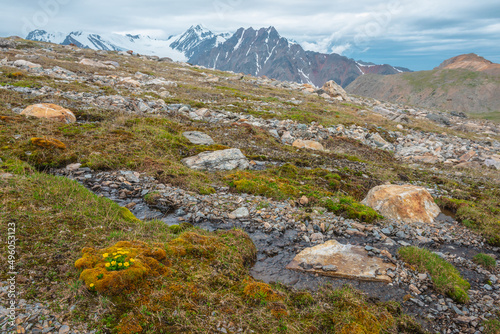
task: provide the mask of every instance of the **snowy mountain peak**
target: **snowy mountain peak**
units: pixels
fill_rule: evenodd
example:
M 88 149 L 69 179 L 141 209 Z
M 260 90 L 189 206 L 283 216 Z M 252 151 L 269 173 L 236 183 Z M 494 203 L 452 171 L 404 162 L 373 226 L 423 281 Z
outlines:
M 217 46 L 227 40 L 230 34 L 215 34 L 201 25 L 192 26 L 184 33 L 178 37 L 172 37 L 173 41 L 170 45 L 170 47 L 183 53 L 189 58 L 193 57 L 194 55 L 206 50 Z
M 73 31 L 69 33 L 55 32 L 49 32 L 42 30 L 34 30 L 27 35 L 26 39 L 45 42 L 49 42 L 58 44 L 67 45 L 73 44 L 81 48 L 85 48 L 97 50 L 116 51 L 132 50 L 138 53 L 168 57 L 180 61 L 186 61 L 188 58 L 181 52 L 170 47 L 168 40 L 161 40 L 152 38 L 148 36 L 128 34 L 124 35 L 112 33 L 106 34 L 99 34 L 82 31 Z

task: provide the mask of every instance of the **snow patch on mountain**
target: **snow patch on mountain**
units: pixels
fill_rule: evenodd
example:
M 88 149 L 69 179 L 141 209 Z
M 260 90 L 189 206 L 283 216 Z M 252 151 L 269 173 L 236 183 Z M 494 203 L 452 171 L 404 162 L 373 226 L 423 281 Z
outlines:
M 56 32 L 49 32 L 42 30 L 36 30 L 29 33 L 26 39 L 37 41 L 48 42 L 65 45 L 74 44 L 82 48 L 87 48 L 96 50 L 117 51 L 121 51 L 132 50 L 137 53 L 151 55 L 156 55 L 162 57 L 169 57 L 177 61 L 187 61 L 188 57 L 181 51 L 175 49 L 170 46 L 172 40 L 175 36 L 168 40 L 157 39 L 142 35 L 125 35 L 112 33 L 106 34 L 98 34 L 81 31 L 77 31 L 68 33 Z

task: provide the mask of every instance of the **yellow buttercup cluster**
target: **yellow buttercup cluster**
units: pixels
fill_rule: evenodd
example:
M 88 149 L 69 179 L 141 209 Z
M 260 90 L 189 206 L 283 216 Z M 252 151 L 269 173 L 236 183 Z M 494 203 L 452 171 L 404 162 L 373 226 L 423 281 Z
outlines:
M 108 271 L 116 271 L 126 269 L 130 267 L 135 261 L 135 259 L 128 256 L 130 252 L 121 248 L 117 248 L 115 252 L 109 253 L 103 253 L 102 255 L 105 260 L 105 266 Z

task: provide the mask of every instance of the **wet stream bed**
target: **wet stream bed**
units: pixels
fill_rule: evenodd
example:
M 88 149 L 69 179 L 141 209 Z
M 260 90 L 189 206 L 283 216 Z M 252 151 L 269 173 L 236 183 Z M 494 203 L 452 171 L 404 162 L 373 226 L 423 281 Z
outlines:
M 337 289 L 347 284 L 365 293 L 374 301 L 386 301 L 393 300 L 401 303 L 405 312 L 412 315 L 430 330 L 433 326 L 428 320 L 430 310 L 439 310 L 438 301 L 442 297 L 432 289 L 432 283 L 428 282 L 428 287 L 423 290 L 421 295 L 408 300 L 410 292 L 408 283 L 400 282 L 386 283 L 329 277 L 286 269 L 286 267 L 298 253 L 313 244 L 305 241 L 300 232 L 292 228 L 287 228 L 281 231 L 275 230 L 267 231 L 261 224 L 249 219 L 228 219 L 224 220 L 204 219 L 197 218 L 194 212 L 190 216 L 188 207 L 179 207 L 174 203 L 160 200 L 153 204 L 145 202 L 145 196 L 150 192 L 140 185 L 134 196 L 124 198 L 106 187 L 97 188 L 88 186 L 85 182 L 80 182 L 85 186 L 98 195 L 107 197 L 121 206 L 128 207 L 139 220 L 161 220 L 167 225 L 175 225 L 187 221 L 197 227 L 210 231 L 238 228 L 243 230 L 250 236 L 258 251 L 256 261 L 249 273 L 256 279 L 268 283 L 280 283 L 290 288 L 316 291 L 320 286 L 327 285 Z M 342 234 L 334 236 L 339 243 L 364 246 L 368 245 L 389 251 L 394 258 L 400 245 L 397 238 L 393 238 L 396 243 L 392 246 L 378 242 L 370 236 L 348 236 Z M 488 253 L 488 249 L 481 249 L 451 243 L 441 244 L 430 242 L 424 246 L 435 252 L 446 253 L 470 259 L 479 252 L 484 252 Z M 471 283 L 471 289 L 477 290 L 487 282 L 488 277 L 466 267 L 457 266 L 462 275 Z M 442 320 L 438 327 L 444 328 L 444 324 L 452 321 L 461 310 L 452 312 L 442 313 L 435 311 L 433 320 Z M 452 217 L 442 214 L 439 219 L 445 222 L 453 221 Z M 453 306 L 448 302 L 451 310 Z M 96 176 L 89 174 L 91 178 Z

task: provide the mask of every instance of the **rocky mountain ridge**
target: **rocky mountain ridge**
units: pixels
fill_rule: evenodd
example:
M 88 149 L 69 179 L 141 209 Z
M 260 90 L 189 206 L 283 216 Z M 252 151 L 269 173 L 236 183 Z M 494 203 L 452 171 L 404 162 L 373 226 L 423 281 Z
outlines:
M 64 45 L 74 44 L 80 47 L 102 50 L 126 51 L 131 50 L 144 54 L 170 57 L 175 60 L 187 61 L 193 64 L 227 71 L 240 72 L 256 76 L 267 76 L 271 78 L 302 83 L 309 83 L 320 87 L 326 82 L 332 80 L 345 87 L 357 77 L 369 73 L 387 75 L 410 71 L 409 69 L 387 65 L 379 65 L 358 61 L 336 54 L 323 54 L 305 50 L 298 44 L 290 41 L 280 35 L 274 27 L 256 29 L 250 28 L 246 29 L 240 28 L 233 34 L 228 33 L 216 34 L 200 25 L 190 27 L 184 34 L 170 37 L 163 41 L 144 36 L 103 35 L 80 32 L 73 32 L 67 35 L 62 33 L 51 33 L 40 30 L 34 31 L 28 34 L 27 39 L 31 40 L 58 43 Z

